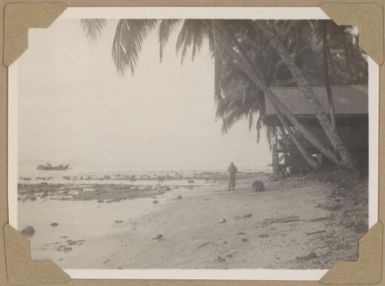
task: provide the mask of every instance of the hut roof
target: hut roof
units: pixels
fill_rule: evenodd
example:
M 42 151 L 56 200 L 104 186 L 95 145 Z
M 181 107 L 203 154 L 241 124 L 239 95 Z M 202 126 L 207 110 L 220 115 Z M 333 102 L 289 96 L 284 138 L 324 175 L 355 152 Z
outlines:
M 368 86 L 364 85 L 348 85 L 344 86 L 331 86 L 334 102 L 336 116 L 367 115 L 368 113 Z M 299 91 L 298 87 L 273 87 L 272 90 L 274 93 L 289 110 L 294 114 L 298 116 L 314 116 L 314 112 L 307 100 Z M 326 90 L 324 86 L 317 86 L 312 88 L 327 112 L 328 110 L 328 104 Z M 266 116 L 275 115 L 275 110 L 268 100 L 266 100 Z

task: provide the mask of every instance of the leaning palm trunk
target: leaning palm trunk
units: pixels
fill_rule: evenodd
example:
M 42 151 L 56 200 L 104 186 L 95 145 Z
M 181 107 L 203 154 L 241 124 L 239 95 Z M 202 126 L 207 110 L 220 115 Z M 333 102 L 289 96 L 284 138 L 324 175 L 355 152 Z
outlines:
M 330 83 L 329 72 L 329 66 L 328 62 L 329 58 L 329 47 L 327 35 L 327 23 L 325 22 L 322 27 L 322 44 L 324 68 L 323 73 L 324 71 L 324 78 L 326 91 L 328 100 L 329 108 L 329 115 L 332 127 L 336 132 L 335 106 L 334 105 L 333 96 Z
M 240 48 L 238 42 L 226 34 L 217 24 L 214 28 L 218 31 L 217 35 L 221 37 L 222 41 L 222 46 L 231 56 L 239 65 L 243 71 L 247 74 L 256 87 L 261 90 L 265 94 L 265 98 L 273 105 L 275 109 L 287 118 L 290 122 L 304 137 L 308 141 L 321 153 L 327 158 L 338 166 L 342 166 L 340 160 L 336 157 L 334 153 L 326 147 L 296 118 L 278 98 L 264 82 L 258 72 L 253 66 L 244 53 L 242 53 L 242 48 Z M 235 45 L 240 53 L 240 54 L 236 52 L 233 48 Z M 229 39 L 231 42 L 231 46 L 228 42 Z
M 339 136 L 333 128 L 319 100 L 314 93 L 312 88 L 303 74 L 295 62 L 290 56 L 283 46 L 279 39 L 268 24 L 264 22 L 252 22 L 253 28 L 258 31 L 260 30 L 266 37 L 272 47 L 273 47 L 284 62 L 292 74 L 293 78 L 296 82 L 300 91 L 307 99 L 310 104 L 313 108 L 316 116 L 326 135 L 330 142 L 341 159 L 341 165 L 349 169 L 354 169 L 354 164 L 351 155 L 348 149 L 347 149 Z
M 345 56 L 346 64 L 348 69 L 349 81 L 352 82 L 353 82 L 353 76 L 352 59 L 352 55 L 350 46 L 348 43 L 348 39 L 346 35 L 342 31 L 343 45 Z
M 280 175 L 279 162 L 279 158 L 277 144 L 273 144 L 272 149 L 272 160 L 273 174 L 274 176 L 278 176 Z

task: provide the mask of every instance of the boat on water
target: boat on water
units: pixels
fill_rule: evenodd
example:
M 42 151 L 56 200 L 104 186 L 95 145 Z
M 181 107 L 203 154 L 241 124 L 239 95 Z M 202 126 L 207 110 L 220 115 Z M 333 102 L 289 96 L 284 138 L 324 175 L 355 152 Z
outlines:
M 49 164 L 51 163 L 47 163 L 44 165 L 39 165 L 37 166 L 37 170 L 52 171 L 54 170 L 59 171 L 64 171 L 69 169 L 70 167 L 70 165 L 69 164 L 63 165 L 65 164 L 61 164 L 56 166 Z

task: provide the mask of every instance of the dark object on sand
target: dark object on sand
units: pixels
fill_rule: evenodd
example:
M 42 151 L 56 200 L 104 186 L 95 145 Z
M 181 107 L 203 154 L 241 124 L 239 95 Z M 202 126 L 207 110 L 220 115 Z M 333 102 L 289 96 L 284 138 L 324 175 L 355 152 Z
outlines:
M 239 219 L 244 219 L 252 217 L 252 213 L 248 213 L 248 214 L 237 216 L 234 218 Z
M 274 218 L 270 218 L 266 219 L 262 222 L 262 226 L 266 226 L 275 223 L 286 223 L 297 222 L 301 220 L 298 216 L 288 216 L 290 217 Z
M 318 255 L 314 252 L 313 251 L 308 255 L 304 256 L 300 256 L 296 257 L 296 260 L 299 261 L 304 262 L 314 259 L 318 258 Z
M 52 170 L 64 171 L 69 169 L 69 164 L 65 165 L 61 164 L 57 166 L 54 166 L 49 163 L 44 164 L 46 165 L 39 165 L 37 166 L 37 170 L 51 171 Z
M 58 251 L 69 252 L 73 250 L 73 248 L 65 245 L 61 245 L 57 247 L 56 250 Z
M 115 223 L 118 224 L 123 223 L 123 220 L 115 220 Z
M 54 222 L 55 223 L 51 223 L 51 227 L 55 227 L 58 226 L 58 223 Z
M 327 232 L 325 230 L 322 230 L 318 231 L 306 233 L 306 235 L 312 235 L 324 233 Z
M 21 234 L 27 237 L 31 237 L 35 234 L 35 230 L 32 226 L 28 226 L 24 228 L 21 232 Z
M 152 239 L 155 240 L 159 240 L 157 241 L 161 240 L 164 240 L 164 238 L 162 234 L 158 234 L 157 236 Z
M 152 204 L 153 203 L 154 204 L 158 204 L 160 202 L 157 200 L 153 200 Z
M 266 191 L 265 190 L 264 184 L 263 182 L 259 180 L 255 180 L 252 184 L 252 190 L 256 192 Z
M 181 200 L 182 199 L 182 195 L 178 195 L 178 196 L 173 199 L 175 200 Z

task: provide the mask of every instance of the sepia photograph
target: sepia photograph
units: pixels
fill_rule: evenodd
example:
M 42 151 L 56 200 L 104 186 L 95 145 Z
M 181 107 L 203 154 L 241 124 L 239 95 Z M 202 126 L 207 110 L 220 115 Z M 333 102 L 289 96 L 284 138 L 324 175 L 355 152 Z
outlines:
M 358 241 L 368 230 L 375 215 L 369 207 L 372 165 L 371 122 L 369 91 L 371 59 L 359 46 L 359 29 L 353 26 L 339 26 L 329 19 L 252 18 L 110 17 L 58 18 L 48 29 L 29 29 L 28 49 L 13 66 L 10 73 L 13 121 L 10 132 L 15 147 L 11 154 L 17 163 L 10 173 L 15 192 L 13 224 L 31 243 L 32 259 L 49 259 L 64 269 L 89 270 L 184 270 L 257 270 L 328 270 L 339 261 L 354 261 L 358 259 Z

